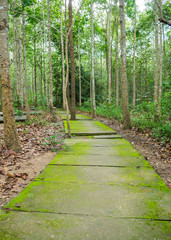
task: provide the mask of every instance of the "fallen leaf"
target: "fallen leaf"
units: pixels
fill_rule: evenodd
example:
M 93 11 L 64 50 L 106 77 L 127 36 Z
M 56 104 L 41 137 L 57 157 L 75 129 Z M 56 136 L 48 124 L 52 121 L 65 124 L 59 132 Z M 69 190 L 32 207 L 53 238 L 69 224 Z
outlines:
M 11 172 L 7 172 L 8 177 L 15 178 L 15 175 Z

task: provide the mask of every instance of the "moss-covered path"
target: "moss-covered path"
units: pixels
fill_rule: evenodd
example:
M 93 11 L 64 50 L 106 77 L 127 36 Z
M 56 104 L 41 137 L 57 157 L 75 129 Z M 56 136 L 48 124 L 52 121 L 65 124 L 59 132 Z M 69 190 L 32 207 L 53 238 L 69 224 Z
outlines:
M 43 172 L 15 198 L 5 207 L 6 210 L 0 210 L 0 239 L 5 240 L 9 239 L 16 240 L 21 239 L 38 240 L 59 239 L 70 240 L 84 239 L 99 240 L 171 240 L 171 194 L 169 190 L 161 179 L 142 156 L 134 149 L 130 143 L 123 139 L 114 131 L 101 123 L 83 115 L 77 115 L 77 121 L 70 121 L 71 125 L 72 139 L 66 139 L 67 151 L 59 152 Z M 59 111 L 62 116 L 65 120 L 65 115 L 63 111 Z M 66 128 L 66 122 L 64 119 L 64 127 Z

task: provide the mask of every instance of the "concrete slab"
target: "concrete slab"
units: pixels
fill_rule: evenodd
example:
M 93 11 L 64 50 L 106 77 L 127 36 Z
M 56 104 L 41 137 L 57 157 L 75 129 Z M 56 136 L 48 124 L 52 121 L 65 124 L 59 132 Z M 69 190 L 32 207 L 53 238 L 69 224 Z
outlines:
M 162 190 L 150 187 L 134 187 L 126 185 L 122 185 L 118 186 L 114 185 L 87 184 L 69 183 L 64 183 L 40 182 L 35 181 L 29 185 L 14 199 L 5 207 L 19 211 L 40 212 L 67 214 L 79 214 L 108 217 L 123 218 L 142 218 L 167 220 L 171 220 L 171 207 L 170 202 L 171 194 L 168 189 Z M 20 204 L 20 208 L 16 207 Z
M 71 155 L 68 151 L 68 154 L 62 154 L 62 152 L 58 154 L 57 154 L 53 160 L 51 161 L 50 166 L 51 164 L 72 165 L 90 165 L 113 166 L 121 166 L 140 167 L 138 166 L 150 167 L 150 165 L 143 157 L 139 155 L 138 157 L 134 156 L 128 156 L 128 157 L 117 155 L 107 155 L 109 156 L 103 155 L 85 155 L 77 154 Z
M 92 167 L 92 165 L 82 166 L 78 166 L 70 165 L 72 166 L 62 165 L 49 165 L 34 181 L 46 181 L 66 183 L 77 183 L 92 184 L 92 183 L 108 185 L 125 185 L 151 187 L 155 187 L 159 189 L 167 189 L 166 186 L 156 172 L 152 168 L 136 167 L 118 167 L 100 166 L 96 166 Z
M 72 135 L 74 132 L 75 134 L 78 133 L 97 133 L 99 135 L 100 133 L 105 134 L 105 131 L 107 136 L 108 132 L 111 132 L 111 134 L 117 133 L 115 131 L 102 123 L 101 123 L 97 121 L 92 120 L 88 121 L 89 120 L 85 121 L 77 120 L 79 121 L 70 121 L 70 126 Z M 67 123 L 68 122 L 64 121 L 64 126 L 67 131 Z
M 114 135 L 105 135 L 93 136 L 94 139 L 122 139 L 122 136 L 118 134 Z
M 104 217 L 93 216 L 73 215 L 69 215 L 39 213 L 21 213 L 16 212 L 9 214 L 5 214 L 1 222 L 0 220 L 0 240 L 8 240 L 6 239 L 14 240 L 63 240 L 61 239 L 70 240 L 75 240 L 79 239 L 94 240 L 96 239 L 101 240 L 146 240 L 170 240 L 171 234 L 171 222 L 163 221 L 156 221 L 144 219 L 119 219 Z
M 99 155 L 99 154 L 104 155 L 115 155 L 127 157 L 140 157 L 141 155 L 135 150 L 131 144 L 126 141 L 122 139 L 114 139 L 116 140 L 108 139 L 109 140 L 103 139 L 84 139 L 86 140 L 78 139 L 69 139 L 71 140 L 66 140 L 65 142 L 68 146 L 69 147 L 69 151 L 65 152 L 62 153 L 64 154 L 68 154 L 72 155 L 76 154 L 78 155 L 82 154 Z

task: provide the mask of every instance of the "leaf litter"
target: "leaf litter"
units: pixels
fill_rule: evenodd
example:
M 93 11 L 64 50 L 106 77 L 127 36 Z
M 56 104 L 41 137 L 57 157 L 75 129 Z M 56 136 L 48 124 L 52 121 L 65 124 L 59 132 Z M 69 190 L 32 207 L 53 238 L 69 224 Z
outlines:
M 22 151 L 19 153 L 7 149 L 3 141 L 3 124 L 0 124 L 0 208 L 4 206 L 7 203 L 26 187 L 47 165 L 54 157 L 56 154 L 56 152 L 62 149 L 64 136 L 64 131 L 62 122 L 59 116 L 57 116 L 57 123 L 52 123 L 50 114 L 45 113 L 40 116 L 33 115 L 30 122 L 28 124 L 24 123 L 17 123 L 17 129 L 20 143 L 22 147 Z

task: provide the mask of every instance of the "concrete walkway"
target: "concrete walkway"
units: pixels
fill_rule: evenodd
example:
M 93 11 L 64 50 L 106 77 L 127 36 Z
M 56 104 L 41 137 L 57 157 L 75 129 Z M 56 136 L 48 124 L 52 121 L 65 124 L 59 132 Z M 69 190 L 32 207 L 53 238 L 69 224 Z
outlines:
M 67 151 L 59 152 L 45 170 L 15 198 L 6 206 L 7 210 L 1 210 L 0 215 L 0 239 L 5 240 L 10 239 L 14 240 L 23 239 L 35 240 L 62 239 L 75 240 L 79 239 L 104 240 L 171 240 L 171 194 L 169 190 L 161 179 L 142 156 L 125 140 L 114 131 L 101 123 L 79 114 L 76 121 L 71 121 L 71 129 L 73 137 L 65 141 Z M 63 111 L 59 111 L 62 116 L 65 119 L 65 115 Z M 67 128 L 65 120 L 63 125 Z

